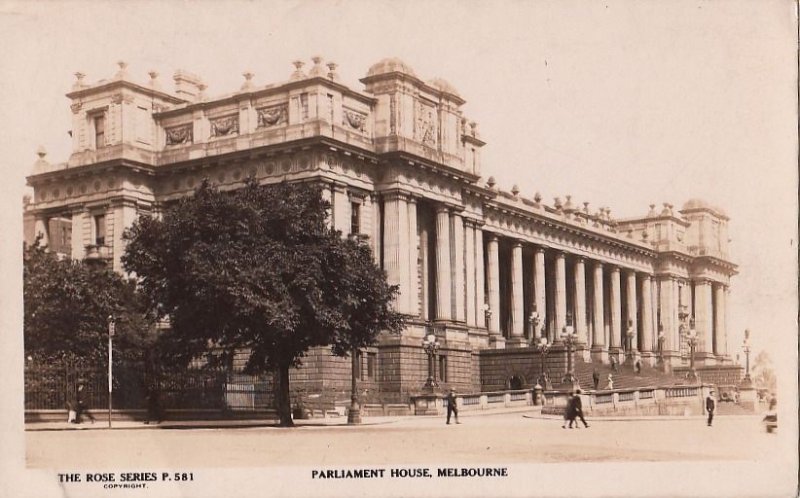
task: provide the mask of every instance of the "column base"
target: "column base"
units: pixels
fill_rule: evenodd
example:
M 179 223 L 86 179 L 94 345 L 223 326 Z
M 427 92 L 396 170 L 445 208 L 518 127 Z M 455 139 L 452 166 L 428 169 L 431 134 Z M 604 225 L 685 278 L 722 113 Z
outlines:
M 640 353 L 641 360 L 643 365 L 649 366 L 651 367 L 655 367 L 657 362 L 658 358 L 656 354 L 650 351 L 644 351 Z
M 603 345 L 596 345 L 591 348 L 591 361 L 596 362 L 603 364 L 607 364 L 609 361 L 608 352 Z
M 513 337 L 506 340 L 506 347 L 511 348 L 528 347 L 529 345 L 528 340 L 523 337 Z
M 498 335 L 492 334 L 489 338 L 489 342 L 490 348 L 495 349 L 505 349 L 506 345 L 506 339 L 502 335 L 496 334 Z

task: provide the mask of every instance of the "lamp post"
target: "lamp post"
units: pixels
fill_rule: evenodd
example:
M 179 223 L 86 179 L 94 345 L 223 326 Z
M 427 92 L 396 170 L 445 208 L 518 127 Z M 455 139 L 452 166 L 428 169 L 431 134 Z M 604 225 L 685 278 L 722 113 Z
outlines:
M 485 319 L 485 326 L 488 330 L 490 326 L 490 320 L 492 315 L 492 311 L 489 305 L 490 304 L 484 303 L 483 308 Z
M 752 381 L 750 376 L 749 367 L 749 359 L 751 348 L 749 342 L 749 337 L 750 333 L 749 329 L 745 329 L 745 337 L 743 343 L 742 349 L 745 355 L 746 361 L 746 370 L 744 378 L 742 383 L 749 385 Z
M 550 349 L 551 345 L 548 341 L 547 337 L 543 336 L 539 340 L 537 347 L 541 356 L 541 372 L 540 377 L 538 383 L 546 389 L 552 389 L 550 381 L 545 371 L 546 359 Z
M 574 345 L 577 337 L 569 315 L 567 315 L 567 325 L 564 326 L 561 332 L 560 337 L 566 347 L 568 363 L 568 370 L 564 380 L 567 383 L 572 387 L 577 383 L 574 375 L 572 358 L 574 349 Z
M 113 401 L 112 397 L 113 391 L 113 338 L 115 334 L 115 320 L 113 315 L 109 315 L 107 319 L 108 329 L 108 425 L 110 429 L 112 426 L 112 413 Z
M 428 359 L 428 377 L 424 387 L 427 390 L 432 391 L 438 387 L 438 383 L 436 378 L 435 357 L 439 349 L 440 345 L 436 338 L 435 334 L 432 332 L 427 334 L 423 341 L 423 349 L 427 355 Z
M 698 340 L 697 332 L 695 328 L 695 322 L 694 318 L 689 318 L 688 327 L 682 326 L 683 331 L 690 349 L 690 377 L 693 381 L 697 379 L 697 375 L 694 362 L 695 350 Z
M 658 351 L 658 361 L 660 364 L 664 362 L 663 354 L 665 335 L 663 329 L 663 325 L 659 324 L 658 327 L 657 345 Z

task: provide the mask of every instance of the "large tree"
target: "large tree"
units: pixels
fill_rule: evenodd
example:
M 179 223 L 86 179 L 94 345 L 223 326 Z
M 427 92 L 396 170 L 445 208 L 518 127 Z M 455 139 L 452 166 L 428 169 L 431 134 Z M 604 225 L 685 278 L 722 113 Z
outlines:
M 26 354 L 37 359 L 50 360 L 66 355 L 103 364 L 107 355 L 108 317 L 113 316 L 116 323 L 115 349 L 119 358 L 140 358 L 153 340 L 153 322 L 146 312 L 146 306 L 136 290 L 135 283 L 104 267 L 92 267 L 84 262 L 58 258 L 39 244 L 39 240 L 24 249 L 24 346 Z
M 326 223 L 328 205 L 318 189 L 308 184 L 284 184 L 261 186 L 251 178 L 243 188 L 230 192 L 221 192 L 204 181 L 192 195 L 167 208 L 161 218 L 143 216 L 126 232 L 127 248 L 122 264 L 137 275 L 142 291 L 148 295 L 158 315 L 169 317 L 170 327 L 163 339 L 174 359 L 185 363 L 213 349 L 229 357 L 237 351 L 248 351 L 247 373 L 275 372 L 276 406 L 282 425 L 292 426 L 289 393 L 289 368 L 297 366 L 310 347 L 330 345 L 334 354 L 341 355 L 373 343 L 379 330 L 398 330 L 401 318 L 390 309 L 398 288 L 387 285 L 384 273 L 374 264 L 368 245 L 356 239 L 344 239 Z

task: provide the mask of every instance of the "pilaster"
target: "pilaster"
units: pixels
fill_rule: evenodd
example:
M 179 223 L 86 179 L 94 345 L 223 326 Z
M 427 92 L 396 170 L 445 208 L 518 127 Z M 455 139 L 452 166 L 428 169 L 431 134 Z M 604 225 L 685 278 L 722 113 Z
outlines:
M 464 228 L 462 216 L 457 213 L 453 213 L 451 217 L 452 227 L 452 249 L 453 255 L 452 262 L 453 266 L 452 270 L 453 278 L 453 294 L 454 312 L 453 317 L 457 322 L 465 322 L 465 281 L 464 258 Z

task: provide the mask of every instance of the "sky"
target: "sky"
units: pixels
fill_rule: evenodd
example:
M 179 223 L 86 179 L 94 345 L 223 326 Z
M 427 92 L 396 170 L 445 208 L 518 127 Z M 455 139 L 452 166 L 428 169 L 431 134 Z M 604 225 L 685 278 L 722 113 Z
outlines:
M 0 391 L 14 395 L 14 403 L 0 403 L 4 421 L 13 418 L 21 427 L 21 402 L 22 342 L 21 201 L 38 146 L 46 147 L 49 162 L 64 162 L 70 153 L 71 114 L 67 94 L 78 70 L 90 81 L 113 77 L 119 60 L 127 61 L 130 77 L 144 83 L 150 70 L 157 70 L 165 87 L 176 69 L 189 70 L 205 78 L 210 96 L 233 92 L 243 84 L 242 72 L 253 71 L 256 85 L 287 80 L 294 60 L 319 55 L 338 64 L 343 81 L 357 89 L 371 64 L 390 56 L 402 58 L 424 80 L 440 76 L 451 83 L 467 102 L 463 111 L 476 122 L 486 145 L 483 152 L 483 177 L 494 176 L 503 190 L 517 185 L 525 197 L 540 192 L 546 201 L 569 194 L 576 202 L 590 201 L 591 207 L 610 206 L 615 217 L 645 215 L 651 203 L 669 202 L 678 207 L 695 197 L 721 207 L 730 217 L 731 256 L 741 272 L 733 279 L 729 310 L 729 351 L 738 353 L 745 327 L 751 330 L 754 350 L 768 350 L 777 368 L 784 416 L 796 417 L 797 385 L 797 28 L 795 3 L 789 0 L 511 1 L 239 1 L 0 1 L 0 173 L 1 225 L 6 229 L 0 240 L 0 350 L 5 351 Z M 4 444 L 24 444 L 23 434 L 1 425 Z M 16 479 L 36 480 L 40 473 L 17 472 Z M 631 472 L 628 466 L 612 475 Z
M 0 23 L 7 48 L 0 58 L 0 90 L 4 131 L 1 138 L 4 199 L 12 201 L 4 214 L 14 225 L 36 149 L 44 145 L 50 162 L 65 162 L 71 150 L 68 92 L 79 70 L 89 82 L 114 76 L 117 60 L 127 61 L 130 78 L 145 83 L 148 70 L 158 70 L 162 84 L 169 87 L 176 68 L 198 73 L 207 83 L 210 96 L 236 91 L 243 81 L 242 72 L 253 71 L 256 85 L 286 80 L 292 70 L 291 61 L 316 55 L 338 63 L 343 82 L 357 88 L 370 65 L 389 55 L 403 59 L 423 79 L 444 77 L 466 98 L 465 115 L 477 122 L 484 141 L 483 176 L 494 176 L 503 190 L 518 184 L 523 196 L 540 192 L 546 201 L 569 194 L 578 202 L 589 201 L 591 207 L 610 206 L 615 217 L 644 215 L 651 203 L 669 202 L 678 207 L 696 196 L 722 208 L 730 217 L 731 254 L 741 273 L 733 279 L 729 311 L 729 351 L 738 353 L 744 328 L 750 328 L 755 349 L 766 349 L 776 362 L 796 362 L 797 310 L 797 118 L 794 4 L 789 1 L 607 1 L 462 1 L 199 2 L 0 2 Z

